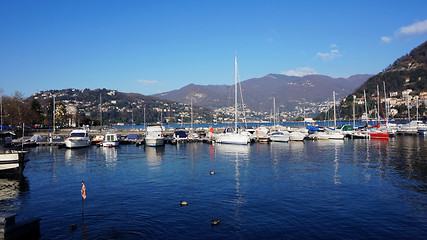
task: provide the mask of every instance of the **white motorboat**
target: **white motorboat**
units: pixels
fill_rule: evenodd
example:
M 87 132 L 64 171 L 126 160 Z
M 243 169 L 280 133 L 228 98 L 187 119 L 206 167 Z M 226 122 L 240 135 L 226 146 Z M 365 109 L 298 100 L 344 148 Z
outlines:
M 404 124 L 399 124 L 398 127 L 397 132 L 401 134 L 404 134 L 413 135 L 418 133 L 418 130 L 425 130 L 427 127 L 422 121 L 413 120 L 409 122 Z
M 0 174 L 7 173 L 22 173 L 25 167 L 26 162 L 28 161 L 25 157 L 25 153 L 26 155 L 27 151 L 7 150 L 2 150 L 0 153 Z
M 307 134 L 303 133 L 299 131 L 294 131 L 289 134 L 289 140 L 292 141 L 303 141 Z
M 145 145 L 153 147 L 162 146 L 164 145 L 164 141 L 163 128 L 160 126 L 149 126 L 148 128 L 147 126 L 147 131 L 145 139 Z
M 254 134 L 252 134 L 252 137 L 255 141 L 260 142 L 266 142 L 270 141 L 269 131 L 266 126 L 261 126 L 256 129 L 255 130 Z
M 269 136 L 270 140 L 274 142 L 288 142 L 290 138 L 290 135 L 288 131 L 276 131 L 269 134 Z
M 250 143 L 250 137 L 248 132 L 243 132 L 235 131 L 232 127 L 228 127 L 223 131 L 225 132 L 216 135 L 215 138 L 215 142 L 218 143 L 229 144 L 233 144 L 244 145 Z
M 329 135 L 329 139 L 334 140 L 343 140 L 345 136 L 345 135 L 337 130 L 333 131 L 329 131 L 328 133 Z
M 119 140 L 117 134 L 113 133 L 107 133 L 104 138 L 102 142 L 102 146 L 105 147 L 115 147 L 119 146 Z
M 70 136 L 64 141 L 67 148 L 77 148 L 86 147 L 90 146 L 91 140 L 90 142 L 89 131 L 86 129 L 74 129 L 70 134 Z
M 326 133 L 328 132 L 322 131 L 316 131 L 314 134 L 310 135 L 310 137 L 316 140 L 329 140 L 330 138 L 330 134 Z

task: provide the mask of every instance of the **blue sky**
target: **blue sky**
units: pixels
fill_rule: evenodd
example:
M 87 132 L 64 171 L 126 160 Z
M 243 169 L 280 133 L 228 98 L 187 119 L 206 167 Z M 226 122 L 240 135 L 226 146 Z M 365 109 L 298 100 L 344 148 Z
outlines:
M 188 84 L 232 84 L 234 56 L 237 52 L 241 80 L 263 76 L 270 73 L 300 75 L 317 73 L 334 77 L 346 77 L 356 74 L 375 74 L 381 71 L 395 60 L 427 40 L 427 1 L 213 1 L 42 1 L 10 1 L 2 0 L 0 4 L 0 85 L 4 95 L 13 95 L 16 90 L 27 96 L 42 90 L 71 88 L 84 89 L 105 88 L 148 95 L 180 88 Z

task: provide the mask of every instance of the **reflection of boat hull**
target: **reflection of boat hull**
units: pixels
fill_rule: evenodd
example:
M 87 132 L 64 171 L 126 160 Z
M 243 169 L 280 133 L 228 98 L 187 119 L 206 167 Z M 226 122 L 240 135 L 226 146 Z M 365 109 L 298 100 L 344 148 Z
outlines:
M 21 151 L 9 150 L 3 153 L 0 153 L 0 174 L 17 173 L 22 173 L 28 160 L 25 159 L 25 155 L 26 151 Z

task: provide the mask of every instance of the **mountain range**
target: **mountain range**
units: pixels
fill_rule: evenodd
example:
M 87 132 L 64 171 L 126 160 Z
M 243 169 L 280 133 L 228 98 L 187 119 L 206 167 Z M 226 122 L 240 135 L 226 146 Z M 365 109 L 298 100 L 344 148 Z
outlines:
M 250 109 L 254 111 L 269 111 L 272 107 L 273 97 L 276 97 L 276 106 L 281 106 L 283 110 L 291 110 L 297 105 L 303 103 L 320 103 L 332 98 L 332 92 L 335 91 L 337 98 L 342 98 L 346 96 L 357 88 L 373 75 L 361 74 L 351 76 L 347 78 L 334 78 L 322 75 L 309 75 L 301 77 L 278 74 L 269 74 L 263 77 L 249 79 L 241 82 L 240 87 L 242 90 L 240 95 L 243 95 L 244 104 Z M 234 105 L 234 84 L 230 85 L 202 85 L 190 84 L 180 89 L 153 95 L 156 97 L 178 102 L 189 103 L 191 98 L 193 98 L 193 103 L 200 106 L 212 108 L 218 108 Z

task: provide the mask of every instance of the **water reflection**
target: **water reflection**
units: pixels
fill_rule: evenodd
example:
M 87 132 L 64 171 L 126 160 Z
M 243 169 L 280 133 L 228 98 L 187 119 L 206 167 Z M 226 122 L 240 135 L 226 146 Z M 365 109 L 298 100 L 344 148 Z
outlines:
M 20 195 L 28 193 L 29 189 L 29 184 L 27 178 L 24 176 L 4 176 L 0 175 L 0 202 L 2 202 L 15 199 L 19 197 Z M 10 206 L 7 204 L 2 204 L 2 209 L 1 207 L 0 211 L 10 211 L 14 210 L 9 208 L 15 208 L 18 206 Z
M 250 145 L 242 145 L 224 144 L 215 144 L 214 146 L 217 152 L 224 155 L 239 156 L 245 156 L 247 157 L 249 155 Z
M 103 153 L 105 157 L 106 165 L 108 167 L 112 167 L 116 166 L 117 162 L 118 152 L 117 148 L 111 148 L 103 147 L 102 149 L 102 153 Z
M 147 163 L 149 166 L 154 167 L 159 166 L 162 162 L 163 159 L 163 155 L 165 151 L 165 147 L 164 146 L 160 146 L 158 147 L 144 147 L 145 151 Z
M 65 161 L 66 159 L 69 165 L 73 165 L 72 161 L 73 162 L 78 162 L 85 163 L 89 155 L 89 148 L 85 147 L 87 148 L 71 149 L 66 149 L 64 155 Z
M 220 155 L 224 155 L 226 159 L 233 161 L 234 165 L 234 179 L 235 183 L 234 190 L 235 188 L 234 199 L 234 203 L 235 207 L 234 212 L 234 216 L 238 219 L 240 219 L 240 208 L 244 206 L 245 198 L 241 192 L 240 169 L 242 166 L 243 162 L 248 160 L 250 145 L 242 145 L 220 144 L 216 144 L 215 149 Z
M 340 140 L 330 140 L 330 144 L 334 147 L 334 184 L 341 184 L 340 176 L 338 172 L 339 170 L 339 166 L 340 148 L 341 150 L 344 144 L 344 141 Z

